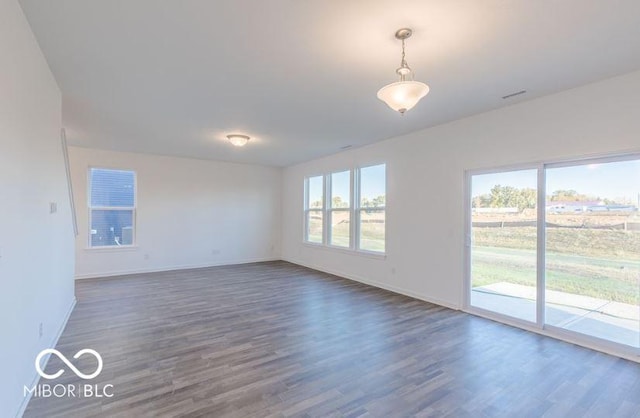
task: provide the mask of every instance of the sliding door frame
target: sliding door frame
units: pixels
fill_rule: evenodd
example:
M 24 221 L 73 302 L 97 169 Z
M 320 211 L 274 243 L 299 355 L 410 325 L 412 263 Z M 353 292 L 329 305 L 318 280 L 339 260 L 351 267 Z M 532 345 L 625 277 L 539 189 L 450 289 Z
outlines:
M 536 248 L 537 262 L 536 269 L 537 279 L 536 283 L 537 287 L 536 312 L 536 324 L 539 329 L 545 329 L 546 307 L 546 208 L 546 168 L 544 164 L 539 164 L 537 168 L 537 218 L 536 222 L 537 230 L 537 243 Z
M 568 167 L 591 164 L 600 164 L 636 160 L 640 160 L 640 150 L 627 153 L 602 155 L 527 164 L 509 165 L 484 169 L 470 169 L 464 171 L 464 269 L 463 292 L 463 311 L 472 314 L 568 342 L 631 360 L 640 363 L 640 347 L 632 347 L 593 336 L 551 325 L 545 323 L 546 299 L 546 169 Z M 485 174 L 494 174 L 513 171 L 533 170 L 537 170 L 537 205 L 536 306 L 536 321 L 533 322 L 488 310 L 471 305 L 471 294 L 472 218 L 471 198 L 473 176 Z
M 540 179 L 540 169 L 544 165 L 540 163 L 533 163 L 529 164 L 524 164 L 504 166 L 487 169 L 465 170 L 465 193 L 464 197 L 465 207 L 465 239 L 464 243 L 465 261 L 464 267 L 465 273 L 464 281 L 463 310 L 470 313 L 529 330 L 541 330 L 544 322 L 540 322 L 539 313 L 540 293 L 541 285 L 540 281 L 541 277 L 539 266 L 539 250 L 537 255 L 536 266 L 536 321 L 534 322 L 481 308 L 476 306 L 471 305 L 471 262 L 472 244 L 471 240 L 472 224 L 472 212 L 471 203 L 472 181 L 473 176 L 488 174 L 496 174 L 517 171 L 536 170 L 538 175 L 537 179 L 538 183 Z M 540 192 L 538 191 L 536 204 L 537 208 L 537 232 L 539 235 L 540 229 Z M 538 239 L 537 246 L 541 245 Z

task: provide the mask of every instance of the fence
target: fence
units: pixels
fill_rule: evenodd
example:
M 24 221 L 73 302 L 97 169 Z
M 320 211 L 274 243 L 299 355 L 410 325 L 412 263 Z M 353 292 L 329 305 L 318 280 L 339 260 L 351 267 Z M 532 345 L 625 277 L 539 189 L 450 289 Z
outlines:
M 590 225 L 586 224 L 578 225 L 566 225 L 546 222 L 546 227 L 551 228 L 587 229 L 621 230 L 632 231 L 640 231 L 640 223 L 634 222 L 625 222 L 617 224 L 599 225 Z M 472 226 L 475 228 L 498 228 L 521 227 L 537 227 L 537 221 L 487 221 L 485 222 L 472 222 Z

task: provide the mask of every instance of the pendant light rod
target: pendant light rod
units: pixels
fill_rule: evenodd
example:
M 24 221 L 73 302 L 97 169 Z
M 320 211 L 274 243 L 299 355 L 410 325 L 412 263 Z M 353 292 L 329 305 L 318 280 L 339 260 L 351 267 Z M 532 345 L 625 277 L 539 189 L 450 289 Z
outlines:
M 395 71 L 400 77 L 400 81 L 406 81 L 407 76 L 412 74 L 412 71 L 408 65 L 406 60 L 405 45 L 405 40 L 412 36 L 412 30 L 408 28 L 403 28 L 396 31 L 395 35 L 396 39 L 401 40 L 402 45 L 402 49 L 401 62 L 400 67 Z

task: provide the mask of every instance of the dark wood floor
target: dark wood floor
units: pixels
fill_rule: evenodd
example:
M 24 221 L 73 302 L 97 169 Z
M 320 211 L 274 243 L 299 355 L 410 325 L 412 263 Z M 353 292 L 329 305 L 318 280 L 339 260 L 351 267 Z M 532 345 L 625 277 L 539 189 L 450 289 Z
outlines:
M 293 416 L 397 417 L 406 416 L 492 417 L 580 417 L 640 416 L 640 365 L 504 325 L 283 262 L 272 262 L 82 281 L 77 283 L 78 303 L 56 348 L 70 358 L 81 348 L 94 348 L 104 357 L 104 371 L 92 381 L 82 381 L 54 356 L 46 369 L 50 374 L 64 367 L 65 373 L 53 382 L 60 384 L 114 384 L 113 398 L 32 398 L 25 417 L 152 416 L 234 417 Z M 94 362 L 87 355 L 73 362 L 88 374 L 95 370 Z

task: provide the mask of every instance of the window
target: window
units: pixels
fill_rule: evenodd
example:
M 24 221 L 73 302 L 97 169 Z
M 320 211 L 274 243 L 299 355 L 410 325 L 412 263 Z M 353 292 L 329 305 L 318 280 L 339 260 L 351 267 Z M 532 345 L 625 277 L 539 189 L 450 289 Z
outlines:
M 358 248 L 366 251 L 385 252 L 385 221 L 386 215 L 385 211 L 386 197 L 386 164 L 372 166 L 359 169 L 359 203 L 358 220 L 359 225 Z
M 525 321 L 558 336 L 574 335 L 576 339 L 605 347 L 613 344 L 626 352 L 640 353 L 640 189 L 640 160 L 638 155 L 534 165 L 515 171 L 469 174 L 467 199 L 470 215 L 467 219 L 468 307 L 482 314 L 497 314 Z
M 95 168 L 91 168 L 89 172 L 90 182 L 89 205 L 90 232 L 89 247 L 106 247 L 129 246 L 134 245 L 135 203 L 135 176 L 135 172 L 131 171 Z
M 324 176 L 315 176 L 306 179 L 305 223 L 305 237 L 307 242 L 322 244 L 324 241 L 323 237 L 324 203 Z
M 304 240 L 309 243 L 320 244 L 352 250 L 377 253 L 385 253 L 386 247 L 385 227 L 386 209 L 386 164 L 382 164 L 353 170 L 346 170 L 324 175 L 305 178 L 305 231 Z
M 350 238 L 351 220 L 351 211 L 350 207 L 351 195 L 351 171 L 341 171 L 343 172 L 332 173 L 330 177 L 330 182 L 331 198 L 329 202 L 329 217 L 331 226 L 329 230 L 329 241 L 330 245 L 351 248 Z

